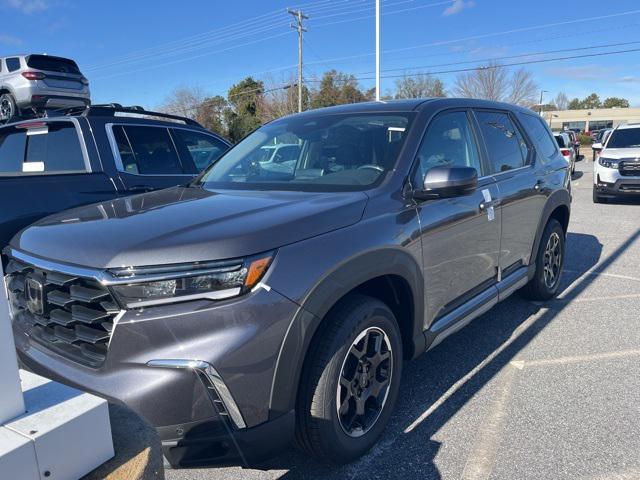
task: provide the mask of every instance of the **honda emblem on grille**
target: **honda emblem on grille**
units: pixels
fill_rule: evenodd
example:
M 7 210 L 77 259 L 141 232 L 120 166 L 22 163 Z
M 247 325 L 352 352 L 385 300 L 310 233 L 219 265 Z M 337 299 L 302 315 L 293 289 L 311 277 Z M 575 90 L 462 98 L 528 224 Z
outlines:
M 29 276 L 26 280 L 25 289 L 25 293 L 27 305 L 27 309 L 34 315 L 42 315 L 44 312 L 44 292 L 43 283 L 39 280 Z

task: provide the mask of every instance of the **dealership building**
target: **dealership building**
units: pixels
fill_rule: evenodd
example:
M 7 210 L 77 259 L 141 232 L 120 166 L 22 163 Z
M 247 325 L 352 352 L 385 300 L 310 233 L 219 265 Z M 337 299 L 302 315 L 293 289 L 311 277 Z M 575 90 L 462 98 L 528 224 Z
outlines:
M 577 110 L 547 111 L 542 113 L 543 118 L 550 124 L 552 130 L 577 129 L 588 132 L 605 128 L 612 128 L 624 123 L 640 123 L 640 108 L 607 108 L 605 109 L 585 109 Z

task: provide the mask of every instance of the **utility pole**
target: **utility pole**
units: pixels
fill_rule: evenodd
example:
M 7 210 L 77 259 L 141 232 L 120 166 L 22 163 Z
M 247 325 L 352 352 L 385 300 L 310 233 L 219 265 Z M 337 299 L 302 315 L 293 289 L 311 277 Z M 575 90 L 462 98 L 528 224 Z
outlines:
M 309 19 L 309 17 L 303 14 L 302 10 L 295 10 L 287 9 L 288 13 L 294 16 L 296 24 L 291 24 L 291 28 L 297 30 L 298 34 L 298 112 L 302 112 L 302 99 L 303 85 L 302 74 L 303 58 L 302 54 L 303 32 L 308 31 L 303 26 L 303 20 Z
M 376 101 L 380 101 L 380 0 L 376 0 Z

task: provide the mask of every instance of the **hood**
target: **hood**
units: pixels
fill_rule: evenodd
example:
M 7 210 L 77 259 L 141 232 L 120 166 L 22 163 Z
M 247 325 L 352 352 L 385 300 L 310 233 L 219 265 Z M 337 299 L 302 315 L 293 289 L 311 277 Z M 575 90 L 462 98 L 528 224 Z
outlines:
M 640 148 L 634 147 L 636 148 L 608 148 L 601 151 L 600 155 L 606 158 L 618 159 L 625 158 L 640 158 Z
M 77 208 L 44 218 L 16 235 L 10 245 L 24 252 L 55 261 L 100 269 L 131 266 L 157 265 L 234 258 L 260 253 L 354 224 L 361 219 L 368 197 L 362 192 L 317 193 L 295 192 L 226 191 L 210 191 L 197 187 L 177 187 Z

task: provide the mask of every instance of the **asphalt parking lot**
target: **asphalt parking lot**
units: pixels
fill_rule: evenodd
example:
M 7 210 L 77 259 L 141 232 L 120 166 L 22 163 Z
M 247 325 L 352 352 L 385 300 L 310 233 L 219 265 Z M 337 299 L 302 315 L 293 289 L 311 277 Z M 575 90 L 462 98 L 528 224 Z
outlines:
M 545 304 L 531 303 L 516 294 L 431 351 L 405 367 L 399 402 L 391 423 L 378 445 L 360 461 L 343 467 L 324 467 L 293 450 L 272 461 L 263 471 L 231 468 L 166 472 L 168 480 L 205 479 L 310 479 L 433 478 L 456 479 L 525 479 L 529 478 L 640 479 L 640 201 L 597 205 L 591 203 L 591 158 L 578 163 L 573 185 L 574 195 L 562 292 L 556 300 Z

